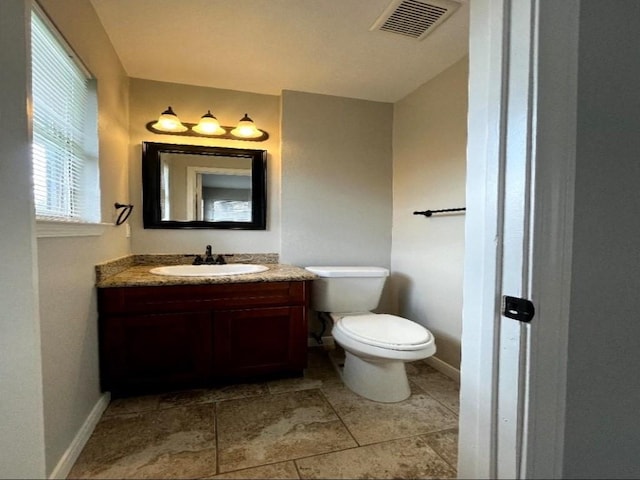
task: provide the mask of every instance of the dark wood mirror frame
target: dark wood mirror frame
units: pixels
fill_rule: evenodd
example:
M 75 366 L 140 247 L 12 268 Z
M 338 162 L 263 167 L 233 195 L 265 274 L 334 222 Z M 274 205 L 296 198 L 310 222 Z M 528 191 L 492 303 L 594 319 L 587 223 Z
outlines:
M 142 180 L 143 202 L 143 221 L 145 229 L 223 229 L 266 230 L 266 176 L 267 154 L 266 150 L 246 149 L 146 142 L 142 142 Z M 224 221 L 216 222 L 195 220 L 191 221 L 162 220 L 160 193 L 161 169 L 161 153 L 233 157 L 251 159 L 252 171 L 252 215 L 251 221 Z

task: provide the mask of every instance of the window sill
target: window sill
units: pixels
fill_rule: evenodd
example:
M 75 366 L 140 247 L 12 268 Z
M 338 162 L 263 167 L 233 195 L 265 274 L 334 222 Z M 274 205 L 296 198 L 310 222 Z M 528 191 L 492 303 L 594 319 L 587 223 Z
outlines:
M 101 236 L 108 227 L 112 227 L 114 224 L 104 223 L 87 223 L 44 220 L 36 220 L 36 232 L 37 238 L 70 237 Z

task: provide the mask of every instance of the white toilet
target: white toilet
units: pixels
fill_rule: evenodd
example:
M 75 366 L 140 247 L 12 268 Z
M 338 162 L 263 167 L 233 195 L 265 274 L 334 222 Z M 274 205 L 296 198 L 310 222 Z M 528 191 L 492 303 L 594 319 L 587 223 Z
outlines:
M 311 307 L 314 311 L 327 313 L 333 321 L 332 336 L 337 343 L 344 348 L 346 356 L 342 376 L 346 386 L 363 397 L 377 402 L 397 402 L 408 398 L 411 394 L 404 363 L 426 358 L 436 353 L 436 345 L 432 334 L 422 326 L 410 320 L 392 315 L 371 313 L 377 307 L 389 270 L 379 267 L 333 266 L 310 266 L 305 268 L 319 277 L 312 282 Z

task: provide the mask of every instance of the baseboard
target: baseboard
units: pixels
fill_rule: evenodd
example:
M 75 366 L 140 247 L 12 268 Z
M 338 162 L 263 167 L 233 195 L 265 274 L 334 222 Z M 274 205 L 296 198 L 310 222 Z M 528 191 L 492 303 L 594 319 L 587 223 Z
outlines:
M 432 356 L 426 359 L 426 363 L 428 364 L 448 377 L 460 383 L 460 370 L 454 367 L 434 356 Z
M 49 477 L 52 479 L 65 479 L 68 475 L 99 421 L 110 402 L 110 393 L 108 392 L 102 395 L 96 403 L 80 429 L 52 472 Z

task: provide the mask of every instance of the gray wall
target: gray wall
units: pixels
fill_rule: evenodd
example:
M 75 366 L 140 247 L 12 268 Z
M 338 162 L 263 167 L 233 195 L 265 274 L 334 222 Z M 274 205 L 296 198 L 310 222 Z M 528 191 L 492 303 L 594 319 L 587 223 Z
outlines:
M 397 313 L 423 325 L 434 334 L 437 346 L 436 358 L 459 370 L 462 308 L 462 292 L 464 245 L 464 213 L 442 214 L 428 218 L 412 214 L 417 210 L 463 207 L 465 203 L 467 91 L 468 87 L 468 59 L 465 57 L 397 103 L 394 110 L 393 199 L 392 292 Z
M 392 209 L 392 138 L 393 104 L 289 91 L 284 91 L 282 98 L 282 234 L 281 257 L 284 262 L 300 265 L 367 265 L 390 266 Z
M 640 315 L 638 311 L 638 297 L 640 290 L 640 189 L 640 93 L 638 81 L 640 77 L 640 28 L 640 3 L 633 0 L 604 2 L 593 0 L 582 0 L 580 17 L 576 181 L 570 324 L 568 354 L 564 473 L 566 478 L 638 478 L 640 474 L 640 388 L 637 371 L 640 364 Z

